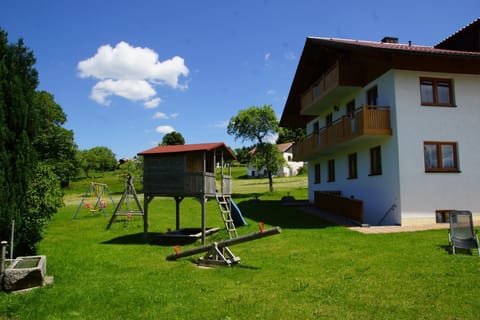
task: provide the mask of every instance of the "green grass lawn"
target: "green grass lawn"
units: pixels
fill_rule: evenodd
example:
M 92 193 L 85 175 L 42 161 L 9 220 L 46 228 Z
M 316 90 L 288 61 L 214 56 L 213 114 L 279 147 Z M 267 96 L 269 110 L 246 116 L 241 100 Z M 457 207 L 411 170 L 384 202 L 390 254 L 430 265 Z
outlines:
M 337 226 L 313 217 L 294 207 L 283 206 L 279 200 L 288 193 L 298 199 L 307 199 L 305 177 L 295 178 L 277 178 L 274 183 L 277 191 L 269 193 L 267 179 L 235 179 L 233 188 L 235 197 L 249 225 L 238 229 L 241 235 L 255 232 L 259 221 L 282 228 L 281 234 L 231 247 L 232 251 L 242 259 L 240 264 L 231 268 L 199 269 L 194 263 L 199 256 L 166 262 L 165 257 L 174 252 L 171 246 L 155 244 L 155 234 L 175 227 L 175 200 L 167 198 L 155 198 L 150 205 L 150 242 L 142 241 L 143 222 L 138 216 L 128 222 L 120 218 L 109 230 L 104 230 L 110 217 L 92 216 L 83 208 L 75 221 L 71 219 L 88 181 L 78 181 L 66 194 L 67 205 L 52 219 L 39 253 L 47 256 L 47 274 L 54 276 L 54 285 L 22 294 L 0 293 L 0 319 L 478 319 L 480 312 L 479 280 L 480 260 L 475 254 L 463 253 L 453 256 L 448 253 L 446 230 L 437 230 L 407 233 L 365 235 Z M 195 199 L 184 199 L 181 205 L 183 227 L 200 227 L 200 205 Z M 214 200 L 207 203 L 207 226 L 222 228 L 223 224 Z M 227 237 L 223 230 L 207 241 L 221 240 Z M 122 182 L 112 190 L 118 199 L 122 189 Z M 251 201 L 253 195 L 259 195 L 260 202 Z M 200 244 L 196 243 L 184 246 L 185 250 Z

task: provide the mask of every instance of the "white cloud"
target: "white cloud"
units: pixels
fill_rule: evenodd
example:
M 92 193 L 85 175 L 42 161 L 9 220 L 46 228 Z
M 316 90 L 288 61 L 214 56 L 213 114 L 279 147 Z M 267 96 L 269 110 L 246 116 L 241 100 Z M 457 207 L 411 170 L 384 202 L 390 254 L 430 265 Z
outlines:
M 155 91 L 149 83 L 143 80 L 116 80 L 108 79 L 98 82 L 93 88 L 90 97 L 98 103 L 106 105 L 110 104 L 110 101 L 105 98 L 111 95 L 116 95 L 132 101 L 145 100 L 149 99 L 157 93 Z
M 275 144 L 278 138 L 278 133 L 276 133 L 272 135 L 268 135 L 265 137 L 265 141 L 269 143 Z
M 153 117 L 153 119 L 169 119 L 169 116 L 166 114 L 162 112 L 156 112 Z
M 155 108 L 160 104 L 161 100 L 161 98 L 157 97 L 144 103 L 144 106 L 147 108 Z
M 154 108 L 161 102 L 160 98 L 156 97 L 155 85 L 167 85 L 175 89 L 185 89 L 188 85 L 179 83 L 179 78 L 188 76 L 189 70 L 186 66 L 183 58 L 176 56 L 170 59 L 164 61 L 160 61 L 157 53 L 150 48 L 134 47 L 127 43 L 122 41 L 113 48 L 109 45 L 104 45 L 99 48 L 94 56 L 79 62 L 77 66 L 80 77 L 85 78 L 91 77 L 99 80 L 92 90 L 91 98 L 101 104 L 107 104 L 110 102 L 105 98 L 111 95 L 116 95 L 133 101 L 142 100 L 146 101 L 143 105 L 148 108 Z
M 178 113 L 173 113 L 169 115 L 165 113 L 161 112 L 156 112 L 153 116 L 152 118 L 155 119 L 173 119 L 177 117 L 178 117 Z
M 296 60 L 296 55 L 291 51 L 287 51 L 289 52 L 285 52 L 284 56 L 286 60 Z
M 267 67 L 267 68 L 271 66 L 270 60 L 271 54 L 269 51 L 268 54 L 267 52 L 264 56 L 265 67 Z
M 267 90 L 266 94 L 269 95 L 274 95 L 276 93 L 274 89 L 270 89 L 268 90 Z
M 173 127 L 166 125 L 162 126 L 160 126 L 156 128 L 156 132 L 161 134 L 165 134 L 170 133 L 174 131 L 175 131 Z
M 213 124 L 213 127 L 218 128 L 227 128 L 229 121 L 230 120 L 221 120 L 223 121 L 218 121 Z

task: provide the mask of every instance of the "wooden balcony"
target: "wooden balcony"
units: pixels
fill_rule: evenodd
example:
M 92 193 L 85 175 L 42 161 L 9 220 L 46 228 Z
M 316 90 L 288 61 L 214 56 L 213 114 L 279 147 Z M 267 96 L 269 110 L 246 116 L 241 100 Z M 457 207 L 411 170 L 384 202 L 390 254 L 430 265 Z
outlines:
M 354 72 L 348 72 L 346 67 L 342 68 L 340 64 L 337 62 L 329 69 L 308 89 L 305 92 L 301 97 L 301 115 L 316 115 L 324 108 L 328 108 L 335 104 L 338 99 L 361 89 L 361 85 L 360 76 Z
M 184 179 L 184 187 L 183 192 L 188 195 L 193 195 L 204 194 L 208 196 L 215 196 L 216 192 L 221 192 L 228 195 L 231 194 L 231 177 L 225 175 L 218 181 L 214 173 L 206 172 L 200 172 L 196 173 L 189 173 L 185 174 Z
M 353 144 L 367 137 L 376 136 L 391 136 L 392 132 L 390 124 L 390 112 L 389 107 L 379 106 L 369 106 L 365 105 L 356 110 L 353 116 L 344 116 L 335 121 L 332 125 L 323 128 L 309 136 L 303 140 L 295 143 L 294 148 L 294 161 L 307 161 L 317 156 L 332 153 L 342 148 Z

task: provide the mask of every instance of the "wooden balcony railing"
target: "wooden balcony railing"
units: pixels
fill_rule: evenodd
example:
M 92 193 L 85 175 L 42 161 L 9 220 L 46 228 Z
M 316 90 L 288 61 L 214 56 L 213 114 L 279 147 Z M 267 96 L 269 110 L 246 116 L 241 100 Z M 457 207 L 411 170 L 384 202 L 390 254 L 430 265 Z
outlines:
M 301 102 L 301 114 L 308 115 L 317 115 L 322 108 L 331 107 L 332 104 L 339 95 L 345 95 L 361 89 L 362 85 L 361 76 L 354 72 L 349 71 L 350 67 L 342 67 L 338 61 L 337 61 L 316 80 L 310 88 L 308 88 L 300 98 Z
M 295 161 L 307 161 L 317 155 L 330 153 L 339 147 L 351 143 L 353 139 L 364 136 L 381 135 L 392 135 L 390 123 L 390 114 L 389 107 L 379 106 L 372 106 L 364 105 L 355 111 L 352 116 L 344 116 L 335 121 L 332 125 L 323 128 L 301 141 L 296 142 L 293 149 Z
M 223 192 L 223 194 L 231 194 L 231 176 L 224 176 L 218 183 L 218 184 L 222 184 L 217 188 L 217 181 L 215 173 L 205 172 L 199 172 L 197 173 L 191 173 L 185 174 L 184 179 L 184 188 L 183 192 L 187 194 L 203 194 L 213 196 L 218 192 Z
M 336 63 L 315 82 L 313 86 L 308 89 L 302 97 L 301 100 L 302 111 L 312 105 L 316 100 L 325 95 L 339 85 L 339 65 L 340 64 Z

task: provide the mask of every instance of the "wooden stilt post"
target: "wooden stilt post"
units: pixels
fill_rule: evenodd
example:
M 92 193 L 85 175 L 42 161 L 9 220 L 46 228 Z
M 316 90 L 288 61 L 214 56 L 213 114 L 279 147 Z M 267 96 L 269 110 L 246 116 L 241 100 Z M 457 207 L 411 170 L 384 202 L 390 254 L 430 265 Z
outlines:
M 176 202 L 176 230 L 179 230 L 180 228 L 180 204 L 184 197 L 176 196 L 174 198 Z
M 206 200 L 207 200 L 206 196 L 204 196 L 200 199 L 202 199 L 201 203 L 202 209 L 202 216 L 201 220 L 202 230 L 202 235 L 201 239 L 202 245 L 205 245 L 206 241 Z
M 144 213 L 143 217 L 144 223 L 144 240 L 148 240 L 148 226 L 149 228 L 148 219 L 148 208 L 149 204 L 153 199 L 155 197 L 149 194 L 144 194 Z

